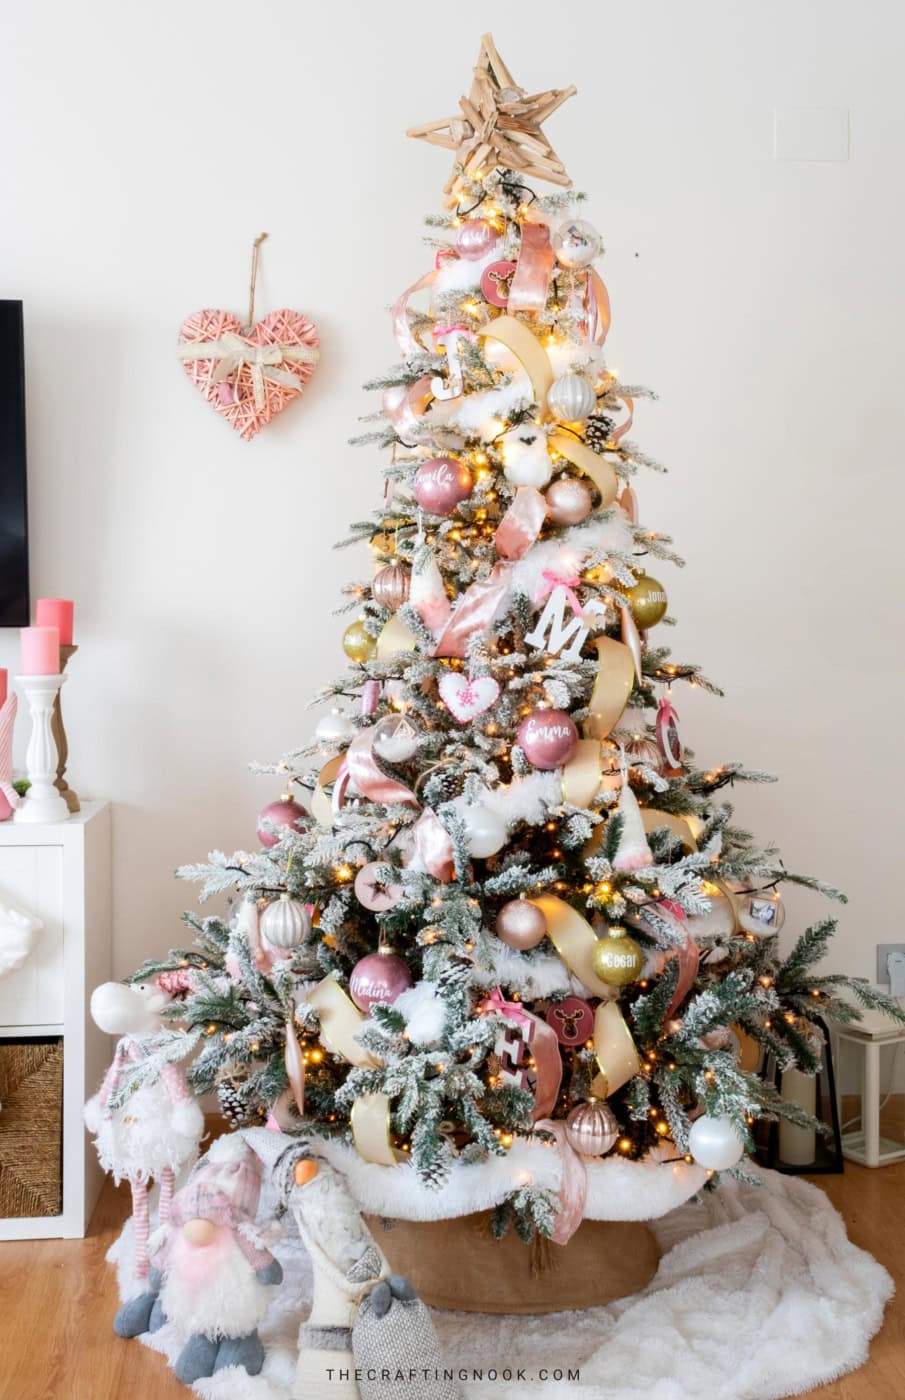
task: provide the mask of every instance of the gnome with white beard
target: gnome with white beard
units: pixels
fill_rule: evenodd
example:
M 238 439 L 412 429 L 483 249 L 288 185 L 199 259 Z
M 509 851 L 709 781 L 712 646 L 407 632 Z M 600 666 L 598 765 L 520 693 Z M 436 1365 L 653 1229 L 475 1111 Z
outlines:
M 260 1373 L 265 1355 L 257 1330 L 270 1304 L 269 1286 L 282 1282 L 282 1267 L 269 1249 L 270 1237 L 254 1224 L 261 1192 L 262 1170 L 259 1160 L 241 1138 L 230 1134 L 217 1140 L 174 1199 L 169 1220 L 149 1241 L 150 1256 L 162 1277 L 158 1306 L 151 1318 L 151 1330 L 171 1321 L 188 1337 L 174 1367 L 177 1378 L 187 1386 L 230 1366 L 243 1366 L 250 1376 Z

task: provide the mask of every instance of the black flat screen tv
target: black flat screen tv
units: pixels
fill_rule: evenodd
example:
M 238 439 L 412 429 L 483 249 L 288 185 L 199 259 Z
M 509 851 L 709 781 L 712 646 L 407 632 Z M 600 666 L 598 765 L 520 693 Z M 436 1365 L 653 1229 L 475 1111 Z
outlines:
M 26 626 L 29 622 L 29 576 L 28 553 L 24 343 L 22 301 L 0 299 L 0 627 Z

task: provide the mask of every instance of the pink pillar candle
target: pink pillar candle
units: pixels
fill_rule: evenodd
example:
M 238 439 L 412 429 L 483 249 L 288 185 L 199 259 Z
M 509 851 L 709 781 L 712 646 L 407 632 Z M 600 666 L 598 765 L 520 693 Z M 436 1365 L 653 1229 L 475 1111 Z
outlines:
M 74 606 L 73 601 L 60 599 L 38 599 L 36 605 L 36 624 L 40 627 L 56 627 L 59 632 L 59 644 L 65 646 L 73 645 L 73 622 Z
M 8 673 L 6 669 L 0 668 L 0 708 L 5 704 L 8 695 Z
M 36 626 L 20 629 L 21 653 L 21 672 L 25 675 L 58 675 L 60 671 L 60 632 L 56 626 Z

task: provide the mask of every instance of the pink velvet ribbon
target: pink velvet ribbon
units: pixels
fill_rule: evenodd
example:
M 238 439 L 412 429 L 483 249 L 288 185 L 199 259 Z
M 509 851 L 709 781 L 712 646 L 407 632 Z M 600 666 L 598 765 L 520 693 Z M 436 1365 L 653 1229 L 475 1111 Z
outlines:
M 408 357 L 424 353 L 424 347 L 417 341 L 412 332 L 407 312 L 408 301 L 413 294 L 433 284 L 437 274 L 436 267 L 425 274 L 399 295 L 391 310 L 393 331 L 403 355 Z
M 464 593 L 437 641 L 432 652 L 433 657 L 451 657 L 464 658 L 469 637 L 477 630 L 487 630 L 509 586 L 508 564 L 497 564 L 486 581 L 473 584 Z
M 678 1007 L 692 988 L 697 973 L 700 960 L 700 950 L 690 933 L 686 933 L 686 942 L 668 955 L 677 959 L 679 967 L 678 981 L 672 998 L 664 1014 L 664 1019 L 668 1019 Z M 670 915 L 678 924 L 685 925 L 686 913 L 677 902 L 665 899 L 658 902 L 657 911 Z
M 516 492 L 515 498 L 503 517 L 495 533 L 495 545 L 498 556 L 513 561 L 523 558 L 537 538 L 545 520 L 547 507 L 544 496 L 534 487 L 519 487 Z
M 507 306 L 510 312 L 518 311 L 539 312 L 544 310 L 555 259 L 550 240 L 549 228 L 543 223 L 522 223 L 521 228 L 521 240 L 516 270 L 511 282 Z
M 356 734 L 348 746 L 344 763 L 347 769 L 349 780 L 360 793 L 375 802 L 388 803 L 406 803 L 419 807 L 418 799 L 410 788 L 385 774 L 379 766 L 373 754 L 374 729 L 365 729 Z
M 604 345 L 611 323 L 610 303 L 606 286 L 597 272 L 592 270 L 587 279 L 586 308 L 588 332 L 592 339 L 599 345 Z
M 305 1065 L 293 1026 L 289 1021 L 286 1027 L 286 1034 L 284 1059 L 287 1076 L 294 1100 L 300 1114 L 304 1117 L 305 1071 Z
M 562 587 L 565 591 L 573 611 L 578 618 L 584 618 L 584 610 L 574 590 L 581 584 L 580 576 L 565 577 L 545 568 L 542 572 L 542 581 L 537 590 L 535 601 L 539 604 L 558 587 Z
M 386 417 L 403 443 L 409 446 L 415 446 L 418 442 L 418 424 L 425 413 L 425 404 L 431 394 L 431 376 L 424 375 L 407 387 L 397 401 L 389 392 L 384 397 L 383 410 Z
M 561 1161 L 560 1206 L 551 1238 L 554 1243 L 562 1245 L 566 1244 L 578 1228 L 583 1218 L 587 1194 L 587 1168 L 584 1160 L 572 1147 L 567 1138 L 564 1121 L 545 1118 L 535 1125 L 555 1135 Z
M 370 678 L 363 684 L 360 700 L 360 714 L 365 717 L 373 713 L 377 708 L 379 703 L 381 690 L 381 682 Z
M 624 422 L 616 429 L 612 432 L 611 441 L 615 444 L 619 442 L 629 430 L 633 422 L 633 402 L 632 398 L 626 395 L 620 394 L 617 396 L 626 407 L 628 411 L 628 415 Z
M 536 1121 L 551 1113 L 557 1101 L 562 1077 L 562 1063 L 557 1036 L 550 1026 L 519 1003 L 505 1001 L 500 987 L 495 987 L 480 1006 L 483 1013 L 497 1013 L 529 1031 L 533 1028 L 533 1033 L 529 1036 L 531 1044 L 531 1053 L 535 1063 L 535 1105 L 533 1116 Z
M 412 854 L 407 863 L 409 869 L 425 871 L 444 883 L 451 880 L 455 873 L 453 845 L 450 836 L 432 808 L 425 807 L 411 829 L 413 844 Z

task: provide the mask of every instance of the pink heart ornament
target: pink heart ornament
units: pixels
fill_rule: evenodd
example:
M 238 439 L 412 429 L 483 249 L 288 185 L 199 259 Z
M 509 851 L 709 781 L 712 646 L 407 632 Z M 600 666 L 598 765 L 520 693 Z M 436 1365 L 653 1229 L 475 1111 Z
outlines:
M 500 688 L 496 680 L 487 676 L 472 679 L 460 673 L 448 672 L 441 677 L 439 684 L 440 695 L 451 712 L 460 723 L 466 723 L 492 706 L 499 696 Z
M 217 413 L 247 441 L 301 395 L 316 366 L 319 339 L 317 328 L 303 313 L 285 309 L 272 312 L 244 331 L 237 317 L 230 312 L 206 308 L 189 316 L 180 328 L 178 342 L 185 372 Z M 271 351 L 262 370 L 263 403 L 256 404 L 254 374 L 246 361 L 226 379 L 214 382 L 221 360 L 213 356 L 187 357 L 184 347 L 222 344 L 224 335 L 236 337 L 252 352 Z M 310 352 L 310 359 L 277 358 L 275 352 L 279 347 Z

